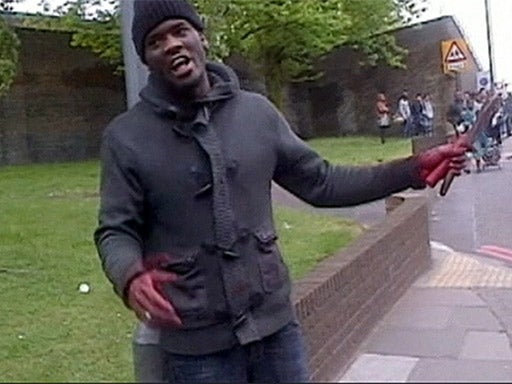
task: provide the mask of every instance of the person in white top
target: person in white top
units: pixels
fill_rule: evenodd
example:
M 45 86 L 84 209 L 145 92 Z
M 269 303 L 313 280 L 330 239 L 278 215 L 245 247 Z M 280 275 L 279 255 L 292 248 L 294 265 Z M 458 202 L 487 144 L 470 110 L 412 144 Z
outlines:
M 404 91 L 400 97 L 398 103 L 397 114 L 403 119 L 402 126 L 405 137 L 410 137 L 412 132 L 411 131 L 412 126 L 410 106 L 407 91 Z
M 425 93 L 423 99 L 423 112 L 425 123 L 424 130 L 425 128 L 425 135 L 430 136 L 432 136 L 433 132 L 434 109 L 434 107 L 432 101 L 431 96 L 429 93 Z

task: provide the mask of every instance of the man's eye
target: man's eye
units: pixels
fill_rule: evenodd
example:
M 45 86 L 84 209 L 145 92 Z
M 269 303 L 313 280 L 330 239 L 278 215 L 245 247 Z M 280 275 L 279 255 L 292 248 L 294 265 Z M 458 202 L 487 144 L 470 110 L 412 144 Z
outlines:
M 147 41 L 146 44 L 147 47 L 154 48 L 158 45 L 158 40 L 154 39 L 151 39 Z
M 186 27 L 182 27 L 180 28 L 176 31 L 177 35 L 182 36 L 183 36 L 187 33 L 188 29 Z

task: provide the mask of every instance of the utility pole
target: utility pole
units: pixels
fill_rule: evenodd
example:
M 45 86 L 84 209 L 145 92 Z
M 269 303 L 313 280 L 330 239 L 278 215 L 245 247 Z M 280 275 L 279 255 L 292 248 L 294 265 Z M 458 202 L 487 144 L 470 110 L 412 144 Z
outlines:
M 163 376 L 162 368 L 164 365 L 163 353 L 159 346 L 160 333 L 157 329 L 146 326 L 143 322 L 139 322 L 134 331 L 134 335 L 132 341 L 132 349 L 135 378 L 137 382 L 155 382 L 160 381 Z M 139 92 L 146 83 L 148 72 L 146 68 L 141 62 L 135 50 L 131 37 L 131 29 L 133 18 L 133 0 L 120 0 L 121 6 L 122 40 L 125 74 L 125 82 L 127 103 L 127 107 L 130 108 L 139 101 Z
M 493 48 L 492 37 L 491 18 L 489 0 L 484 0 L 486 21 L 487 35 L 488 54 L 489 62 L 489 73 L 491 86 L 491 90 L 494 90 L 495 86 L 495 82 L 494 59 Z
M 133 17 L 133 0 L 122 0 L 121 3 L 122 40 L 124 63 L 127 107 L 130 108 L 139 100 L 139 93 L 143 86 L 145 85 L 148 74 L 146 67 L 141 62 L 134 48 L 131 37 L 131 29 Z

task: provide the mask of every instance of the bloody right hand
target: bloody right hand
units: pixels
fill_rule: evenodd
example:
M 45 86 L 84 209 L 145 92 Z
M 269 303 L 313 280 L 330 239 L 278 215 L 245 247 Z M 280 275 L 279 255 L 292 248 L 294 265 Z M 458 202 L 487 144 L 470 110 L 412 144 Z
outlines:
M 151 326 L 160 327 L 181 327 L 183 324 L 171 303 L 166 299 L 162 293 L 162 284 L 176 282 L 177 276 L 173 273 L 154 269 L 143 273 L 133 279 L 128 287 L 127 296 L 127 300 L 129 305 L 134 311 L 139 319 Z
M 468 139 L 465 135 L 461 135 L 454 143 L 450 143 L 437 146 L 424 151 L 417 155 L 421 178 L 428 186 L 433 187 L 441 180 L 445 178 L 450 171 L 456 176 L 460 175 L 465 166 L 466 162 L 465 152 L 471 150 L 472 146 Z

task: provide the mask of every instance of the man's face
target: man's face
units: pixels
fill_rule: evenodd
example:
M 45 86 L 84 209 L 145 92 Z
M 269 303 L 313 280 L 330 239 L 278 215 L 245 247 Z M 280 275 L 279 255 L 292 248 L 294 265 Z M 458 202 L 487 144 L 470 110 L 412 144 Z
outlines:
M 199 32 L 187 21 L 180 19 L 170 19 L 163 22 L 156 27 L 145 37 L 145 60 L 150 71 L 161 75 L 168 81 L 171 88 L 178 96 L 192 97 L 202 96 L 209 90 L 209 84 L 206 72 L 206 55 L 205 51 L 206 41 L 203 35 Z

